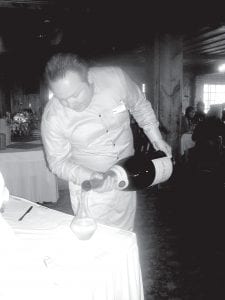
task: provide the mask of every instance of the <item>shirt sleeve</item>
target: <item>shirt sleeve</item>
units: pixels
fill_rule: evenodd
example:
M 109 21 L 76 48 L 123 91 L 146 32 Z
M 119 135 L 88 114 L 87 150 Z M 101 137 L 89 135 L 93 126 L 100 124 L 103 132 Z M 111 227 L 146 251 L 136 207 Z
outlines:
M 119 75 L 121 79 L 122 88 L 124 89 L 125 97 L 124 102 L 127 107 L 132 115 L 135 119 L 138 124 L 144 131 L 149 137 L 149 133 L 152 131 L 158 130 L 159 124 L 154 111 L 150 102 L 146 98 L 143 94 L 138 86 L 125 72 L 120 69 L 119 70 Z
M 70 144 L 68 140 L 65 136 L 63 132 L 63 124 L 60 124 L 55 116 L 46 117 L 46 114 L 43 114 L 41 126 L 41 133 L 47 161 L 52 172 L 58 176 L 58 177 L 68 181 L 71 181 L 76 184 L 81 184 L 85 180 L 89 180 L 93 171 L 89 169 L 75 163 L 71 156 L 71 148 Z

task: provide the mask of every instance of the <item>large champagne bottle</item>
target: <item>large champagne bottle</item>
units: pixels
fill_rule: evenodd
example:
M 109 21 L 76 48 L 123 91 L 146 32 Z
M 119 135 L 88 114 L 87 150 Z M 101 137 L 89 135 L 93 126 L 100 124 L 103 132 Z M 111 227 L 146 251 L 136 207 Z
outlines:
M 170 177 L 172 173 L 173 169 L 173 164 L 171 158 L 167 157 L 164 152 L 160 151 L 155 151 L 148 155 L 142 154 L 137 154 L 133 156 L 128 157 L 121 160 L 109 170 L 105 174 L 105 176 L 114 176 L 115 180 L 115 188 L 121 190 L 126 191 L 130 191 L 139 190 L 167 181 Z M 93 189 L 101 185 L 101 182 L 99 182 L 95 181 L 89 183 Z
M 117 180 L 116 187 L 117 189 L 129 191 L 135 190 L 139 190 L 164 182 L 169 179 L 172 173 L 173 167 L 171 158 L 167 157 L 163 152 L 159 151 L 155 151 L 150 155 L 138 154 L 121 160 L 114 166 L 110 170 L 110 172 L 115 172 Z

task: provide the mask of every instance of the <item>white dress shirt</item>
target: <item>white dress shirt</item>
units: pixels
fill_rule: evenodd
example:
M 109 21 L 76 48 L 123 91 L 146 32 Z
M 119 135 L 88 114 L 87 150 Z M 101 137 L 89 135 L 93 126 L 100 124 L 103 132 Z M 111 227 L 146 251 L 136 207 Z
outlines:
M 130 127 L 130 119 L 129 114 L 131 113 L 139 125 L 150 136 L 152 131 L 158 129 L 158 122 L 150 102 L 146 99 L 137 85 L 118 67 L 95 67 L 89 69 L 88 79 L 94 88 L 94 94 L 90 104 L 83 112 L 77 112 L 61 104 L 58 99 L 53 96 L 47 104 L 42 119 L 42 137 L 48 162 L 51 169 L 57 176 L 70 182 L 70 190 L 73 207 L 76 213 L 76 195 L 83 181 L 89 179 L 93 171 L 104 172 L 117 163 L 119 160 L 134 154 L 132 131 Z M 89 208 L 92 214 L 105 224 L 118 226 L 127 229 L 131 229 L 133 221 L 136 203 L 135 192 L 114 191 L 111 192 L 101 193 L 92 192 L 92 199 L 89 199 Z

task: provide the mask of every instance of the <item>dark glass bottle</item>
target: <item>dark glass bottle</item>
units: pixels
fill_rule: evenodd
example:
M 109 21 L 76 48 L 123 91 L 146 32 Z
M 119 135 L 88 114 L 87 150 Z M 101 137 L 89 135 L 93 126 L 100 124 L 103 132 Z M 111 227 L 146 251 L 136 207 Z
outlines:
M 105 176 L 115 176 L 115 188 L 121 190 L 126 191 L 130 191 L 139 190 L 164 182 L 169 179 L 172 173 L 173 169 L 173 164 L 171 158 L 167 157 L 164 152 L 160 151 L 155 151 L 147 155 L 139 153 L 133 156 L 128 157 L 121 160 L 108 171 L 105 174 Z M 86 183 L 88 187 L 94 189 L 102 184 L 101 180 L 92 180 Z
M 115 166 L 110 169 L 110 173 L 112 171 L 116 174 L 117 180 L 117 189 L 123 190 L 125 191 L 140 190 L 165 181 L 168 180 L 172 173 L 173 167 L 171 158 L 167 157 L 163 152 L 159 151 L 155 151 L 149 155 L 139 154 L 120 160 Z

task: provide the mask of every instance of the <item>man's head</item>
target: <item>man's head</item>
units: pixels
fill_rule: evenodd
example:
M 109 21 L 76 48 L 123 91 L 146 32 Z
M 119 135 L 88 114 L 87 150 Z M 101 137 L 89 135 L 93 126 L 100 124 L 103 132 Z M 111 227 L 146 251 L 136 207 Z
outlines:
M 197 105 L 196 107 L 198 112 L 204 112 L 205 106 L 205 105 L 203 101 L 199 101 L 198 100 Z
M 188 106 L 185 111 L 185 116 L 189 119 L 193 119 L 193 118 L 195 114 L 195 110 L 193 106 Z
M 48 83 L 49 87 L 53 94 L 61 103 L 61 104 L 77 111 L 81 111 L 85 110 L 90 103 L 92 99 L 93 94 L 93 90 L 92 85 L 89 84 L 87 77 L 88 70 L 86 65 L 75 55 L 70 53 L 59 53 L 51 57 L 46 66 L 45 71 L 45 77 Z

